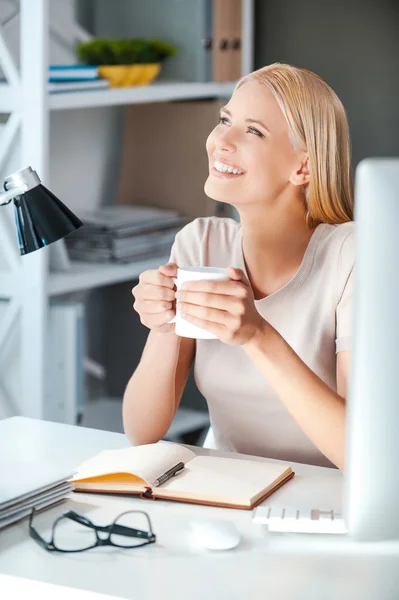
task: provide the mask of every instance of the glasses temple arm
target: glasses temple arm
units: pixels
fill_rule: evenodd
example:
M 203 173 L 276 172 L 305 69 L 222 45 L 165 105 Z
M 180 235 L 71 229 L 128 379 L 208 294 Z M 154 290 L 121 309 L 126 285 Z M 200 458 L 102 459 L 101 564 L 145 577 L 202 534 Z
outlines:
M 122 525 L 114 524 L 106 526 L 99 526 L 94 524 L 89 520 L 79 515 L 73 511 L 70 511 L 63 516 L 70 519 L 83 525 L 101 532 L 111 532 L 118 535 L 122 535 L 130 537 L 152 537 L 152 528 L 150 523 L 151 532 L 149 532 L 127 527 Z

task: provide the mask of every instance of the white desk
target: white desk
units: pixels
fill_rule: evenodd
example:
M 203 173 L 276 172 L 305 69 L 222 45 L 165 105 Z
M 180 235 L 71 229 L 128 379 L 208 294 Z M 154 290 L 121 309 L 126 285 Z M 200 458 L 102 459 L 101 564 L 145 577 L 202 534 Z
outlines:
M 157 544 L 131 551 L 112 548 L 99 548 L 77 555 L 64 555 L 46 552 L 29 537 L 26 521 L 0 532 L 0 573 L 122 597 L 143 600 L 150 598 L 197 600 L 273 599 L 340 600 L 399 600 L 399 542 L 357 543 L 342 536 L 307 536 L 296 534 L 267 534 L 265 527 L 252 525 L 252 512 L 163 501 L 145 501 L 137 498 L 78 494 L 73 494 L 67 502 L 42 514 L 39 529 L 46 535 L 55 517 L 69 509 L 86 514 L 96 522 L 108 523 L 120 512 L 129 508 L 145 509 L 150 515 L 157 538 Z M 14 456 L 35 461 L 53 461 L 65 468 L 72 468 L 99 451 L 129 445 L 124 435 L 16 417 L 0 422 L 0 456 L 12 452 Z M 341 508 L 342 477 L 337 470 L 293 464 L 296 476 L 265 502 L 275 505 Z M 233 519 L 242 533 L 242 542 L 235 550 L 215 553 L 200 550 L 192 546 L 188 530 L 192 516 L 206 516 Z M 228 454 L 197 448 L 198 453 Z

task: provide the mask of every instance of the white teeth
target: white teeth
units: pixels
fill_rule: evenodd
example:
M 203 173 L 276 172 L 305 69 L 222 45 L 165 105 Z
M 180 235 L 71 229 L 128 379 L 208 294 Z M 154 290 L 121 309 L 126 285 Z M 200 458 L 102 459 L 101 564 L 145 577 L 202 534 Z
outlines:
M 220 172 L 227 172 L 233 174 L 241 174 L 244 172 L 242 171 L 234 168 L 219 161 L 215 161 L 214 164 L 215 169 Z

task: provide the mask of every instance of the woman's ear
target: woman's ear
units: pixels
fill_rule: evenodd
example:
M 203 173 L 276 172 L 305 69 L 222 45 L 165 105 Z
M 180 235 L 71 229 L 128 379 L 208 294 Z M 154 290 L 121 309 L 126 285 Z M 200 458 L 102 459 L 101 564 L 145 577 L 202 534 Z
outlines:
M 290 182 L 295 185 L 304 185 L 309 183 L 310 175 L 309 156 L 305 154 L 300 165 L 292 174 L 290 178 Z

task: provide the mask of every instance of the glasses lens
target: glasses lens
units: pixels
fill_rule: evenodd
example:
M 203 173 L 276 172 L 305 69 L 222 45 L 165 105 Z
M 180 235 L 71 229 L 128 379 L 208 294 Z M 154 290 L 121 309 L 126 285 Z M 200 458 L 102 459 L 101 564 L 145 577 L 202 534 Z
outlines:
M 97 540 L 95 530 L 71 519 L 63 516 L 56 524 L 54 530 L 54 544 L 59 550 L 72 551 L 84 550 L 95 545 Z
M 111 531 L 111 535 L 110 539 L 113 544 L 124 547 L 133 547 L 142 545 L 152 540 L 153 535 L 150 530 L 150 524 L 147 515 L 142 512 L 129 511 L 119 516 L 116 520 Z

